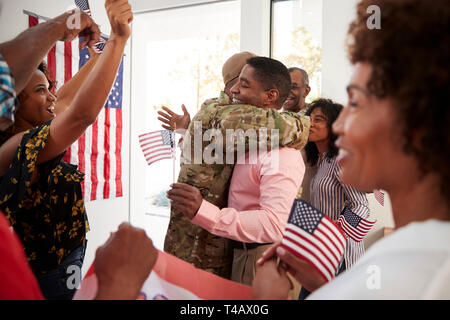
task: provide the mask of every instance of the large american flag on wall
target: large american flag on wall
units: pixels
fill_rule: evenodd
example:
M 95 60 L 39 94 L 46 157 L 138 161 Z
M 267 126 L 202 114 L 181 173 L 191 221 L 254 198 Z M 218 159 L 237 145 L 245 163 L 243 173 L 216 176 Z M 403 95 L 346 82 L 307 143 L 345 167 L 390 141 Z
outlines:
M 123 59 L 107 103 L 100 113 L 95 123 L 89 127 L 83 135 L 67 151 L 63 159 L 67 162 L 77 165 L 79 170 L 85 173 L 85 179 L 82 185 L 85 202 L 100 199 L 109 199 L 122 196 L 122 158 L 121 154 L 122 144 L 122 94 L 123 72 Z M 89 59 L 89 53 L 87 48 L 80 50 L 78 39 L 71 42 L 58 42 L 49 52 L 46 59 L 51 76 L 56 82 L 57 89 L 66 81 L 70 79 Z M 42 21 L 35 17 L 29 15 L 29 27 L 33 27 Z

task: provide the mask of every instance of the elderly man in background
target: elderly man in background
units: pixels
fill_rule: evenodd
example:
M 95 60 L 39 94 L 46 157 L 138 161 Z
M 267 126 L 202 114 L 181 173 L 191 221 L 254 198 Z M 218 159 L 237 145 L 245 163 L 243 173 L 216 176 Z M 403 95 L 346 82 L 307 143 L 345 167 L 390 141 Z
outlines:
M 305 99 L 308 95 L 311 89 L 309 86 L 309 78 L 306 71 L 297 67 L 292 67 L 288 69 L 290 74 L 292 84 L 290 93 L 283 105 L 283 110 L 298 113 L 302 115 L 305 115 L 307 109 L 307 105 Z M 302 151 L 302 157 L 305 164 L 305 173 L 300 192 L 300 198 L 308 202 L 310 201 L 310 185 L 312 177 L 317 173 L 317 166 L 312 166 L 307 163 L 304 148 Z
M 299 112 L 303 115 L 305 114 L 307 106 L 305 99 L 308 95 L 311 89 L 309 86 L 309 79 L 308 75 L 306 71 L 300 68 L 296 67 L 292 67 L 288 69 L 290 74 L 291 82 L 292 83 L 290 92 L 288 96 L 283 105 L 283 110 L 297 113 Z

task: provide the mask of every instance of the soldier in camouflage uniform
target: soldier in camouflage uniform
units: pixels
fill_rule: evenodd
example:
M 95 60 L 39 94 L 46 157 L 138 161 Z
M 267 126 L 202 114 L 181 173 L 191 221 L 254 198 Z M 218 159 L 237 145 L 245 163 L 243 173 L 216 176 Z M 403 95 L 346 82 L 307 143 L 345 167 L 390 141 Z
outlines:
M 221 208 L 227 207 L 228 188 L 234 165 L 217 163 L 211 164 L 203 163 L 194 163 L 194 138 L 196 134 L 202 137 L 205 132 L 213 128 L 219 130 L 225 138 L 227 129 L 256 130 L 257 139 L 266 139 L 269 149 L 272 145 L 281 146 L 287 146 L 299 149 L 303 148 L 307 141 L 309 130 L 309 118 L 288 112 L 279 113 L 276 109 L 264 109 L 249 105 L 230 105 L 230 98 L 222 92 L 220 97 L 206 101 L 202 106 L 201 110 L 193 119 L 188 128 L 187 139 L 185 138 L 182 156 L 182 162 L 178 182 L 188 184 L 198 188 L 204 199 Z M 230 278 L 233 255 L 231 240 L 214 235 L 200 227 L 195 225 L 182 213 L 172 208 L 169 225 L 165 241 L 164 250 L 192 264 L 197 267 L 211 272 L 225 278 Z M 225 156 L 227 151 L 236 151 L 237 141 L 230 145 L 223 143 Z M 267 128 L 267 137 L 260 136 L 258 128 Z M 277 140 L 272 142 L 271 129 L 278 129 L 280 133 L 272 138 Z M 202 140 L 202 155 L 205 148 L 211 141 Z M 246 141 L 245 147 L 248 151 L 248 146 L 253 141 Z

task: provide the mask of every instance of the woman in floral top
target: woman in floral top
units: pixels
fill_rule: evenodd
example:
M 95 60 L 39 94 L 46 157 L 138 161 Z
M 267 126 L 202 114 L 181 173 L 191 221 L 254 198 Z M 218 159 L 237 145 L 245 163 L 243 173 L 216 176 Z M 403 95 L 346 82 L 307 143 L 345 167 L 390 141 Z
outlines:
M 19 95 L 20 104 L 15 117 L 13 136 L 0 147 L 0 209 L 4 212 L 22 241 L 29 262 L 38 280 L 45 297 L 49 299 L 71 299 L 75 290 L 73 283 L 68 279 L 75 271 L 66 268 L 72 265 L 81 267 L 84 256 L 88 226 L 80 182 L 83 178 L 83 174 L 77 170 L 76 166 L 65 163 L 61 159 L 66 149 L 83 134 L 87 127 L 95 121 L 98 114 L 104 105 L 111 88 L 121 60 L 126 42 L 130 35 L 131 8 L 126 1 L 107 0 L 105 5 L 111 26 L 111 35 L 93 70 L 83 70 L 67 84 L 76 95 L 62 94 L 65 98 L 60 101 L 61 111 L 56 118 L 55 112 L 56 96 L 51 93 L 51 86 L 42 67 L 34 73 L 26 87 Z

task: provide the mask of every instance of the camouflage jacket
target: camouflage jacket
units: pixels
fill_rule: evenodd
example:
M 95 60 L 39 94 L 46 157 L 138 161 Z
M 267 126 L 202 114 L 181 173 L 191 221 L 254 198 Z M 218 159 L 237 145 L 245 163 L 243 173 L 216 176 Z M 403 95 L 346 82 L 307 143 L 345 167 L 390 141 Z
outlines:
M 220 97 L 205 101 L 201 109 L 193 118 L 184 137 L 181 166 L 178 181 L 197 187 L 200 191 L 204 199 L 221 208 L 227 207 L 228 188 L 234 165 L 224 159 L 227 152 L 235 153 L 238 147 L 237 140 L 226 144 L 226 130 L 255 130 L 257 140 L 267 142 L 267 150 L 280 146 L 288 146 L 301 150 L 307 143 L 310 122 L 308 117 L 289 112 L 279 112 L 274 109 L 265 109 L 247 105 L 231 105 L 227 96 L 223 92 Z M 231 240 L 214 235 L 194 224 L 183 214 L 171 208 L 171 215 L 164 246 L 165 251 L 192 264 L 196 267 L 206 270 L 225 278 L 230 278 L 233 251 L 231 247 Z M 212 142 L 220 143 L 218 134 L 222 133 L 222 145 L 224 156 L 215 159 L 223 159 L 222 163 L 204 163 L 203 158 L 196 162 L 194 146 L 201 151 L 201 155 Z M 209 142 L 201 140 L 201 149 L 199 140 L 195 138 L 195 134 L 201 137 L 212 129 L 218 130 Z M 255 139 L 255 136 L 251 136 L 243 144 L 246 151 Z M 267 135 L 263 135 L 258 129 L 267 127 Z M 278 135 L 272 133 L 271 129 L 278 129 Z

